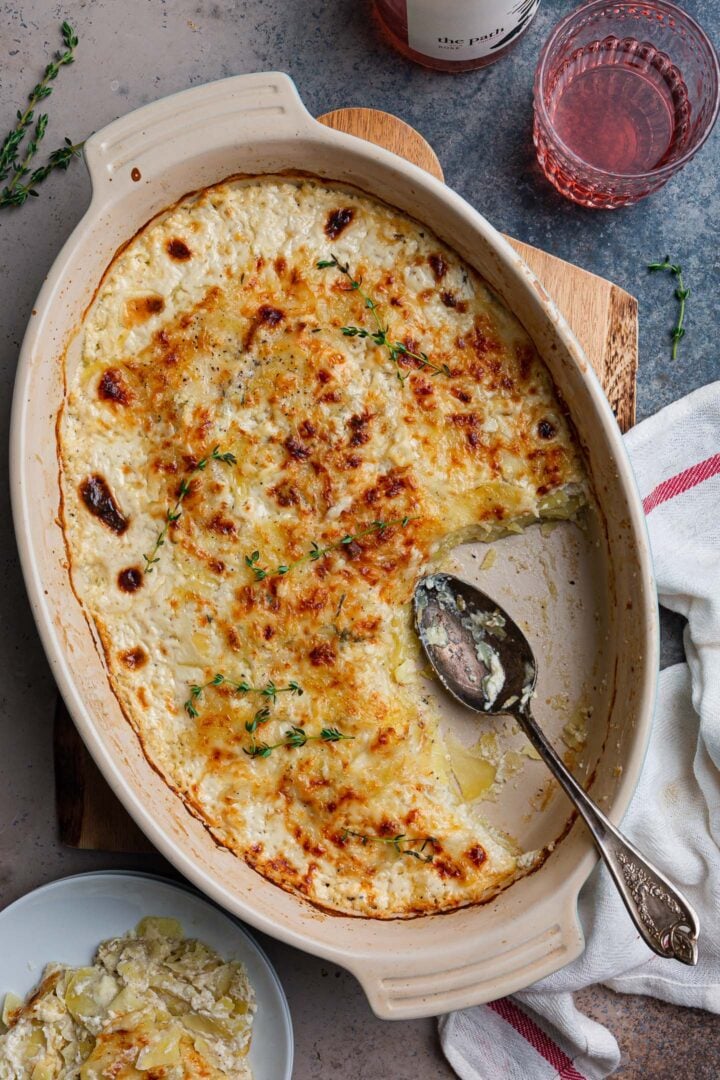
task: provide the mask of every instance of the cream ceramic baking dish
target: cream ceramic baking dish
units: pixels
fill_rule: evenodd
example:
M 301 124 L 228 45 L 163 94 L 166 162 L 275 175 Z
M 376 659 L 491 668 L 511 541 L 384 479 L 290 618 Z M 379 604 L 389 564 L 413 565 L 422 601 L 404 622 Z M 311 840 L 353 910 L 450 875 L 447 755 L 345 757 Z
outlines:
M 350 969 L 361 982 L 376 1014 L 390 1019 L 435 1014 L 502 996 L 556 970 L 579 954 L 584 945 L 577 915 L 577 894 L 597 859 L 584 827 L 572 824 L 568 805 L 551 787 L 534 807 L 527 804 L 527 784 L 512 786 L 493 811 L 531 847 L 549 847 L 544 865 L 488 903 L 448 914 L 385 922 L 327 914 L 268 882 L 216 843 L 149 765 L 109 686 L 101 653 L 70 585 L 58 515 L 59 491 L 55 423 L 64 392 L 62 356 L 66 347 L 72 363 L 73 333 L 114 251 L 154 215 L 186 193 L 233 175 L 301 171 L 353 184 L 427 223 L 481 273 L 526 327 L 550 369 L 584 445 L 600 511 L 585 534 L 569 525 L 542 539 L 538 528 L 509 540 L 484 586 L 534 625 L 543 674 L 539 718 L 555 738 L 561 729 L 552 707 L 559 694 L 588 694 L 596 711 L 582 764 L 595 796 L 617 822 L 623 815 L 640 769 L 650 725 L 657 660 L 656 605 L 642 511 L 614 417 L 590 367 L 556 307 L 518 255 L 476 211 L 440 182 L 383 149 L 321 126 L 306 112 L 289 77 L 269 72 L 223 80 L 161 100 L 111 124 L 86 142 L 85 155 L 94 188 L 90 208 L 60 253 L 41 291 L 23 345 L 15 389 L 11 433 L 11 471 L 14 520 L 25 578 L 37 624 L 59 688 L 88 747 L 116 794 L 159 850 L 208 895 L 258 929 Z M 472 574 L 473 550 L 458 552 L 460 569 Z M 529 576 L 519 571 L 529 565 L 543 569 Z M 448 710 L 448 723 L 468 723 Z

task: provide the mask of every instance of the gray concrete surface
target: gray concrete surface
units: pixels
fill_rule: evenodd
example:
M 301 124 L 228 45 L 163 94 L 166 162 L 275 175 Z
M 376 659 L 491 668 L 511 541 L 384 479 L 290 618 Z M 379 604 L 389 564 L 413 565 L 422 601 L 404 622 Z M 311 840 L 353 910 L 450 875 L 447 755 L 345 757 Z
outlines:
M 512 57 L 483 72 L 448 77 L 409 65 L 380 40 L 362 0 L 65 0 L 0 0 L 0 126 L 3 134 L 56 43 L 59 20 L 69 17 L 82 37 L 75 67 L 64 73 L 50 102 L 49 149 L 67 134 L 78 140 L 129 110 L 168 93 L 223 76 L 264 69 L 282 69 L 292 74 L 309 109 L 317 114 L 339 106 L 364 105 L 392 110 L 417 127 L 437 149 L 449 182 L 498 227 L 612 279 L 639 297 L 641 318 L 640 413 L 641 417 L 718 375 L 717 344 L 718 248 L 720 144 L 717 131 L 700 157 L 662 191 L 634 209 L 607 215 L 580 209 L 562 200 L 540 176 L 531 147 L 531 94 L 533 69 L 540 44 L 568 4 L 563 0 L 544 0 L 536 21 Z M 63 850 L 56 839 L 51 751 L 54 690 L 25 598 L 9 514 L 5 437 L 0 444 L 0 726 L 0 907 L 43 881 L 88 868 L 161 865 L 160 861 Z M 351 976 L 277 943 L 265 941 L 291 999 L 297 1043 L 296 1080 L 434 1080 L 452 1075 L 438 1049 L 433 1021 L 386 1024 L 374 1019 Z M 45 272 L 87 205 L 90 185 L 79 163 L 66 175 L 52 178 L 34 203 L 18 212 L 0 212 L 0 427 L 7 433 L 14 371 L 24 328 Z M 716 1019 L 705 1014 L 617 996 L 598 988 L 582 995 L 586 1007 L 616 1031 L 624 1049 L 624 1080 L 720 1076 L 720 1040 Z M 668 253 L 682 263 L 692 291 L 680 360 L 669 360 L 668 332 L 674 316 L 671 282 L 647 275 L 645 262 Z M 720 9 L 716 0 L 687 0 L 683 5 L 720 39 Z M 665 663 L 681 654 L 678 621 L 665 620 Z

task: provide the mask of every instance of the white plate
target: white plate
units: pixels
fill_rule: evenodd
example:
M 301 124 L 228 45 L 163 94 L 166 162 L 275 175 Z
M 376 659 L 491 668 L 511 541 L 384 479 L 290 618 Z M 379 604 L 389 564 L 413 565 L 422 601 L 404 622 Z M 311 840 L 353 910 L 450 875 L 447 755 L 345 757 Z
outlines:
M 24 997 L 39 980 L 45 964 L 52 960 L 72 965 L 89 964 L 99 943 L 133 929 L 143 916 L 164 916 L 178 919 L 188 937 L 197 937 L 226 959 L 239 960 L 244 964 L 258 1002 L 249 1057 L 255 1080 L 290 1080 L 293 1060 L 293 1037 L 289 1008 L 281 984 L 267 957 L 237 921 L 185 886 L 145 873 L 103 871 L 69 877 L 47 884 L 16 901 L 0 913 L 0 999 L 10 990 Z

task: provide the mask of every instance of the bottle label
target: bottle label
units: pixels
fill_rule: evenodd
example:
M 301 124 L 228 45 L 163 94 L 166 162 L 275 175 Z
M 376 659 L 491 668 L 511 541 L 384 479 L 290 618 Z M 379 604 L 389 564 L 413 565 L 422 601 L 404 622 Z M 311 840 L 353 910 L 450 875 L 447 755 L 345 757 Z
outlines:
M 453 0 L 452 4 L 439 0 L 407 0 L 408 43 L 411 49 L 427 57 L 451 61 L 465 61 L 478 59 L 491 54 L 515 40 L 523 31 L 536 13 L 540 0 Z

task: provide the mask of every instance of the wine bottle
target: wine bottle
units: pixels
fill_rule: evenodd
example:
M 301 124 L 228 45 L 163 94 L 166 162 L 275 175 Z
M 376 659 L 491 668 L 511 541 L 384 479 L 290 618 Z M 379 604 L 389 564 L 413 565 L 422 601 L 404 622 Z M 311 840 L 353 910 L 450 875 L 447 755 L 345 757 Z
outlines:
M 427 67 L 450 72 L 465 71 L 488 65 L 501 58 L 514 46 L 537 12 L 540 0 L 375 0 L 375 11 L 382 28 L 394 46 L 407 57 Z

